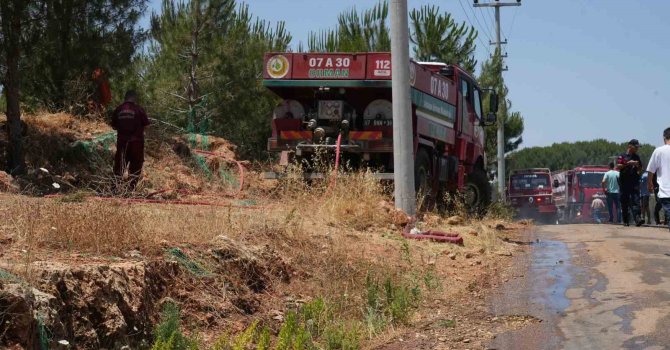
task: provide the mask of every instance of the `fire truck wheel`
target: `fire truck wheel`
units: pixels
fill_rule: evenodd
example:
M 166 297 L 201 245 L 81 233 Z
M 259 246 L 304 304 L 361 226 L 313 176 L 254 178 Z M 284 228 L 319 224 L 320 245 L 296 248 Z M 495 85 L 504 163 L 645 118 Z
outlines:
M 469 174 L 465 187 L 464 193 L 467 207 L 473 211 L 484 213 L 490 203 L 491 197 L 490 198 L 491 193 L 490 186 L 485 172 L 481 170 L 475 170 L 473 173 Z
M 428 152 L 423 148 L 419 148 L 416 155 L 414 172 L 415 174 L 415 190 L 418 195 L 426 195 L 430 194 L 430 179 L 431 175 L 430 158 Z

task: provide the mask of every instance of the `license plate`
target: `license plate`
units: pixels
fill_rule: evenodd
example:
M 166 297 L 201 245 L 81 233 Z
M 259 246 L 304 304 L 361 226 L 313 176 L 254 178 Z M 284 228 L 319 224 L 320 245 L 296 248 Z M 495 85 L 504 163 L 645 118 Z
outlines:
M 368 120 L 364 120 L 364 126 L 392 126 L 394 121 L 385 119 L 384 120 L 370 119 L 369 119 Z

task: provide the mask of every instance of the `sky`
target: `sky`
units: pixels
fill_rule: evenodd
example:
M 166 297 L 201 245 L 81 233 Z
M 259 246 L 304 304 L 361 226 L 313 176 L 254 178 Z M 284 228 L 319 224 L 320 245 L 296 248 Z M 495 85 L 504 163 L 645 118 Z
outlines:
M 504 75 L 513 111 L 520 111 L 526 121 L 522 147 L 547 146 L 557 142 L 588 140 L 600 138 L 621 142 L 636 138 L 642 142 L 657 145 L 662 144 L 662 130 L 670 126 L 670 43 L 667 37 L 670 27 L 667 15 L 670 11 L 670 1 L 664 0 L 631 1 L 627 0 L 524 0 L 521 7 L 506 7 L 501 10 L 501 26 L 504 38 L 508 39 L 506 64 L 510 68 Z M 306 43 L 309 32 L 335 27 L 338 13 L 355 7 L 360 10 L 372 7 L 378 0 L 248 0 L 250 11 L 260 18 L 274 22 L 283 20 L 293 37 L 292 45 L 296 48 L 300 41 Z M 408 8 L 417 8 L 425 4 L 435 5 L 448 12 L 458 21 L 473 25 L 479 32 L 476 56 L 480 64 L 489 57 L 489 38 L 496 40 L 492 9 L 472 8 L 472 0 L 408 0 Z M 160 1 L 152 0 L 151 7 L 157 8 Z M 493 0 L 479 0 L 483 3 Z

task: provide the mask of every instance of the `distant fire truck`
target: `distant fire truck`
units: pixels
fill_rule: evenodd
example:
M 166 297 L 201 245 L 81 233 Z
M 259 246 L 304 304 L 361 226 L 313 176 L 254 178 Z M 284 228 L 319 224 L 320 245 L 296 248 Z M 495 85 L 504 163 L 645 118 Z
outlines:
M 368 167 L 377 171 L 377 178 L 393 179 L 393 127 L 390 53 L 269 53 L 265 55 L 264 85 L 283 100 L 275 109 L 272 122 L 272 135 L 268 141 L 268 150 L 280 155 L 280 164 L 298 161 L 307 163 L 320 150 L 335 151 L 339 135 L 342 141 L 339 148 L 350 165 Z M 417 190 L 424 189 L 435 197 L 446 191 L 463 190 L 470 206 L 485 205 L 490 201 L 490 190 L 485 168 L 486 160 L 484 152 L 485 138 L 484 126 L 495 123 L 495 113 L 484 114 L 482 106 L 483 92 L 473 77 L 458 67 L 441 63 L 412 62 L 409 68 L 412 105 L 412 114 L 404 117 L 412 118 L 415 162 L 415 183 Z M 497 96 L 492 92 L 488 95 L 492 112 L 497 110 Z M 309 173 L 305 176 L 320 177 L 319 173 Z M 266 173 L 266 177 L 276 177 L 278 173 Z
M 517 209 L 520 217 L 527 218 L 537 219 L 541 221 L 554 223 L 556 220 L 557 209 L 553 202 L 552 193 L 552 175 L 550 169 L 544 168 L 533 168 L 529 169 L 521 169 L 512 171 L 509 180 L 507 192 L 508 201 L 513 207 Z
M 602 189 L 602 181 L 605 173 L 609 170 L 607 166 L 602 166 L 586 165 L 577 167 L 571 170 L 556 172 L 553 174 L 554 188 L 554 202 L 558 209 L 558 220 L 562 223 L 593 222 L 591 204 L 595 197 L 600 197 L 604 202 L 606 197 Z M 603 211 L 601 215 L 605 216 L 607 212 Z

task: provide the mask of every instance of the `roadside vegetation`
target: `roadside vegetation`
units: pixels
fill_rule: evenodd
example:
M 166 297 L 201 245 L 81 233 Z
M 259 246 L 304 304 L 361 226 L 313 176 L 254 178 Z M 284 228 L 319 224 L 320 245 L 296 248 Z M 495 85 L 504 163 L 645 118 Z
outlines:
M 625 152 L 628 141 L 618 143 L 601 139 L 589 141 L 581 141 L 572 143 L 566 142 L 554 144 L 550 146 L 540 147 L 530 147 L 511 153 L 508 157 L 509 159 L 510 169 L 519 169 L 539 167 L 545 167 L 553 170 L 570 169 L 583 165 L 605 165 L 614 159 L 611 158 Z M 639 151 L 639 156 L 646 165 L 654 149 L 654 145 L 644 144 Z

